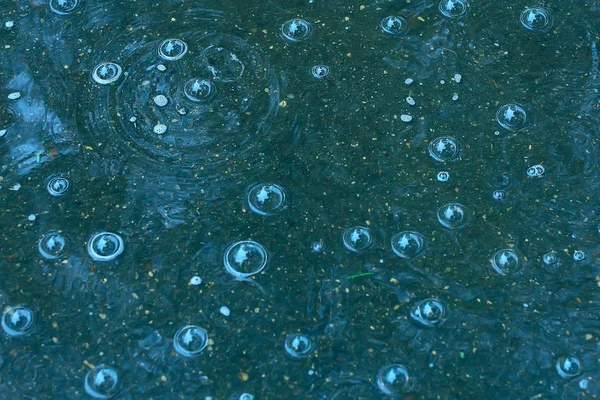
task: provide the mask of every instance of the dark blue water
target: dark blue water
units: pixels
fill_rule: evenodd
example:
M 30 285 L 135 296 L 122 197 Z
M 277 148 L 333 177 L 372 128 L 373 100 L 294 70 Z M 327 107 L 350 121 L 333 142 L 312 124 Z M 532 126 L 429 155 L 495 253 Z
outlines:
M 599 5 L 591 1 L 542 2 L 376 1 L 362 4 L 338 1 L 254 1 L 234 2 L 30 0 L 0 2 L 0 300 L 3 310 L 0 340 L 0 399 L 122 398 L 127 399 L 590 399 L 600 394 L 599 136 L 600 132 Z

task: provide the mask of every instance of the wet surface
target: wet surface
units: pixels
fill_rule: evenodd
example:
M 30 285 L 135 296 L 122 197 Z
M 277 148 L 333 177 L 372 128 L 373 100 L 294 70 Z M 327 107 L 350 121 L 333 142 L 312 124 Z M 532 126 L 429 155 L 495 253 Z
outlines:
M 247 399 L 305 398 L 310 399 L 549 399 L 598 398 L 600 391 L 600 242 L 598 139 L 600 133 L 599 4 L 591 1 L 483 3 L 457 0 L 363 3 L 304 1 L 187 2 L 31 0 L 0 3 L 0 238 L 1 302 L 0 398 Z

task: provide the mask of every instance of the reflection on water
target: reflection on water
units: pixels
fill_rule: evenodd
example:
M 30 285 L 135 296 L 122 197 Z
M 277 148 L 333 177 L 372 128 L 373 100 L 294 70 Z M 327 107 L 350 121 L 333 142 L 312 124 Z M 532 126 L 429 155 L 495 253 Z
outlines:
M 339 2 L 187 2 L 39 1 L 2 2 L 0 33 L 0 218 L 3 222 L 0 250 L 2 330 L 0 398 L 25 398 L 263 398 L 368 399 L 388 397 L 459 399 L 592 398 L 599 390 L 599 171 L 598 161 L 599 109 L 598 5 L 590 1 L 532 5 L 519 0 L 505 5 L 455 0 L 346 4 Z

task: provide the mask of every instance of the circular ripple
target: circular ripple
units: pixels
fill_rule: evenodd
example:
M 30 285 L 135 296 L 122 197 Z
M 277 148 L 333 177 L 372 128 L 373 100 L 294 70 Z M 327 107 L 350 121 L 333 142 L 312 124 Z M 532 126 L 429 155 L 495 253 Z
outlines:
M 1 325 L 6 334 L 13 337 L 23 336 L 31 331 L 34 325 L 35 319 L 33 310 L 24 306 L 18 305 L 19 306 L 9 307 L 3 313 L 1 321 Z
M 514 250 L 510 249 L 503 249 L 499 250 L 493 254 L 491 260 L 491 264 L 494 270 L 498 273 L 502 275 L 513 275 L 519 272 L 522 268 L 519 256 Z
M 124 251 L 124 243 L 122 238 L 117 234 L 109 232 L 101 232 L 93 235 L 88 242 L 87 250 L 92 259 L 99 261 L 112 261 Z
M 169 61 L 175 61 L 180 59 L 186 54 L 188 50 L 188 46 L 183 40 L 175 38 L 170 38 L 162 41 L 158 47 L 158 55 L 163 59 Z
M 51 11 L 59 15 L 67 15 L 72 13 L 76 11 L 80 3 L 80 0 L 49 0 L 48 4 Z
M 391 246 L 395 254 L 402 258 L 409 259 L 415 258 L 422 254 L 425 249 L 425 238 L 420 233 L 413 231 L 403 231 L 393 235 L 391 239 Z
M 441 13 L 445 16 L 449 18 L 457 18 L 464 15 L 467 11 L 469 4 L 467 0 L 441 0 L 439 3 L 439 9 Z
M 122 73 L 122 69 L 120 65 L 112 62 L 102 62 L 96 66 L 92 72 L 92 79 L 97 83 L 103 85 L 107 85 L 111 84 L 119 79 Z
M 311 68 L 311 72 L 312 76 L 318 79 L 324 79 L 329 77 L 331 73 L 331 70 L 329 66 L 323 65 L 316 65 Z
M 458 141 L 454 138 L 450 136 L 443 136 L 437 138 L 430 142 L 428 148 L 430 156 L 437 161 L 444 162 L 452 161 L 458 158 L 460 154 L 460 151 Z
M 438 221 L 444 226 L 451 229 L 456 229 L 461 228 L 467 225 L 470 219 L 470 211 L 464 206 L 458 203 L 452 202 L 444 205 L 438 209 L 437 214 Z
M 565 379 L 569 379 L 575 377 L 579 375 L 583 372 L 583 366 L 580 360 L 576 357 L 570 356 L 565 357 L 561 357 L 557 360 L 556 365 L 556 369 L 559 375 L 560 376 Z
M 56 231 L 50 231 L 43 236 L 40 240 L 38 244 L 38 249 L 40 253 L 44 258 L 49 259 L 57 259 L 64 255 L 66 251 L 67 247 L 67 238 L 63 235 Z
M 357 226 L 359 227 L 355 227 L 347 228 L 344 232 L 342 236 L 343 243 L 346 248 L 354 252 L 361 252 L 368 249 L 373 245 L 374 236 L 370 228 Z
M 295 18 L 287 21 L 282 24 L 281 29 L 282 34 L 285 39 L 291 42 L 298 42 L 307 40 L 311 35 L 313 30 L 312 25 L 308 22 L 304 20 L 299 18 Z
M 286 206 L 286 194 L 284 189 L 280 186 L 276 184 L 260 184 L 251 188 L 248 194 L 248 204 L 251 210 L 257 214 L 267 216 L 275 214 L 283 210 Z
M 546 32 L 552 28 L 553 24 L 553 18 L 552 11 L 547 8 L 539 6 L 534 7 L 528 7 L 524 9 L 521 13 L 519 18 L 522 25 L 527 29 L 532 31 L 541 33 Z
M 433 298 L 431 299 L 422 300 L 411 309 L 410 315 L 413 320 L 424 327 L 433 327 L 442 325 L 445 322 L 447 314 L 447 309 L 444 303 L 437 299 Z
M 257 242 L 251 241 L 241 241 L 231 244 L 227 249 L 224 256 L 224 263 L 226 271 L 237 278 L 245 278 L 260 273 L 266 266 L 268 257 L 265 248 Z
M 291 356 L 295 358 L 303 358 L 309 356 L 315 348 L 315 344 L 314 339 L 310 336 L 305 334 L 297 333 L 287 335 L 284 345 L 285 351 Z
M 208 346 L 208 332 L 204 329 L 198 326 L 192 325 L 188 325 L 179 329 L 174 335 L 173 344 L 175 351 L 182 356 L 192 358 L 198 357 L 203 350 Z
M 184 88 L 183 90 L 186 97 L 190 100 L 194 102 L 199 102 L 210 99 L 214 95 L 216 91 L 216 87 L 209 79 L 192 78 L 184 84 Z
M 523 107 L 517 104 L 506 104 L 499 108 L 496 114 L 496 119 L 499 124 L 504 128 L 508 130 L 514 131 L 519 130 L 525 127 L 527 123 L 527 116 L 526 112 Z
M 242 78 L 245 70 L 245 65 L 237 56 L 234 52 L 219 46 L 210 46 L 200 52 L 200 57 L 204 66 L 212 75 L 214 79 L 226 83 L 233 82 Z
M 380 27 L 384 32 L 394 36 L 400 36 L 406 34 L 408 31 L 408 24 L 406 20 L 402 17 L 398 16 L 388 16 L 383 19 L 380 23 Z
M 104 365 L 98 365 L 91 369 L 85 376 L 84 385 L 86 393 L 92 397 L 99 399 L 109 399 L 113 397 L 118 393 L 120 384 L 118 373 L 115 368 Z
M 406 367 L 401 364 L 391 364 L 383 367 L 378 371 L 377 378 L 377 386 L 383 393 L 389 396 L 397 396 L 410 390 L 412 385 L 412 380 Z
M 59 197 L 65 195 L 69 190 L 71 185 L 70 180 L 64 177 L 60 176 L 51 176 L 47 181 L 46 187 L 48 192 L 55 197 Z

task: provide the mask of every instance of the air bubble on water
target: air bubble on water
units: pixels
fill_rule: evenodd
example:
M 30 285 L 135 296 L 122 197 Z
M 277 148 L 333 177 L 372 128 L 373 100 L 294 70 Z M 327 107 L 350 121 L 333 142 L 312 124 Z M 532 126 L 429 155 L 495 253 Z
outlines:
M 401 258 L 410 259 L 416 258 L 424 252 L 426 244 L 425 238 L 420 233 L 413 231 L 404 231 L 394 234 L 391 238 L 391 245 L 393 252 Z
M 48 4 L 51 11 L 58 15 L 68 15 L 74 12 L 77 8 L 81 0 L 49 0 Z
M 174 38 L 170 38 L 161 42 L 158 48 L 158 55 L 163 59 L 169 61 L 175 61 L 180 59 L 188 52 L 188 47 L 186 43 L 180 39 Z
M 406 78 L 404 82 L 406 85 L 410 85 L 415 81 L 411 78 Z
M 348 228 L 343 232 L 342 238 L 344 246 L 349 250 L 356 252 L 360 252 L 364 251 L 368 249 L 372 246 L 374 241 L 374 237 L 373 233 L 369 228 L 360 226 Z
M 330 76 L 331 72 L 331 70 L 329 66 L 325 65 L 316 65 L 311 68 L 311 72 L 312 76 L 318 79 L 324 79 Z
M 85 375 L 84 386 L 86 393 L 92 397 L 99 399 L 109 399 L 113 397 L 119 392 L 120 382 L 117 370 L 112 367 L 104 365 L 98 365 L 93 368 Z
M 247 240 L 234 243 L 227 248 L 224 255 L 224 265 L 227 272 L 237 278 L 246 278 L 259 273 L 265 268 L 268 260 L 267 252 L 263 246 L 256 242 Z
M 8 132 L 7 131 L 6 129 L 2 129 L 1 131 L 0 129 L 0 137 L 6 136 L 4 135 Z
M 412 384 L 412 379 L 409 374 L 408 370 L 403 364 L 391 364 L 383 367 L 379 370 L 376 379 L 378 388 L 386 395 L 396 397 L 411 390 Z
M 441 0 L 438 7 L 441 13 L 445 16 L 449 18 L 457 18 L 464 15 L 467 11 L 469 4 L 467 0 Z
M 518 256 L 517 252 L 511 249 L 503 249 L 499 250 L 493 254 L 491 260 L 491 264 L 493 268 L 498 274 L 503 275 L 513 275 L 519 272 L 522 267 L 519 255 Z
M 197 78 L 191 78 L 185 83 L 183 91 L 186 97 L 190 100 L 194 102 L 200 102 L 213 96 L 216 92 L 216 88 L 210 80 Z
M 316 241 L 311 244 L 311 249 L 313 252 L 320 253 L 324 251 L 325 249 L 325 245 L 323 241 L 321 240 L 317 241 Z
M 424 327 L 434 327 L 442 325 L 446 321 L 447 315 L 447 308 L 443 302 L 436 298 L 424 299 L 411 308 L 410 316 L 415 322 Z
M 413 97 L 412 96 L 408 96 L 406 99 L 406 101 L 409 105 L 414 106 L 416 103 Z
M 221 306 L 219 310 L 220 314 L 221 314 L 226 317 L 230 316 L 231 312 L 229 308 L 225 306 Z
M 28 216 L 28 220 L 32 222 L 36 220 L 36 216 L 35 214 L 31 214 Z
M 585 260 L 586 256 L 584 252 L 585 251 L 577 250 L 573 252 L 573 259 L 576 261 L 581 261 Z
M 282 34 L 285 39 L 291 42 L 298 42 L 303 41 L 307 39 L 311 36 L 312 32 L 312 25 L 308 22 L 304 20 L 299 18 L 295 18 L 287 21 L 282 24 L 281 29 Z
M 118 234 L 110 232 L 100 232 L 93 235 L 88 242 L 87 249 L 90 256 L 93 260 L 105 262 L 112 261 L 124 251 L 124 241 Z
M 530 167 L 526 170 L 526 173 L 529 178 L 538 178 L 542 177 L 545 173 L 545 167 L 542 165 L 538 164 Z
M 54 176 L 49 179 L 47 183 L 46 188 L 49 194 L 55 197 L 59 197 L 65 195 L 69 190 L 71 185 L 70 180 L 61 176 Z
M 452 100 L 455 101 L 459 99 L 458 93 L 457 95 L 456 93 L 452 96 Z
M 122 70 L 121 66 L 115 63 L 111 62 L 102 62 L 96 66 L 92 72 L 92 79 L 97 83 L 103 85 L 108 85 L 118 80 L 122 74 Z
M 251 211 L 264 216 L 269 216 L 278 213 L 287 207 L 286 192 L 280 185 L 269 183 L 261 184 L 255 186 L 250 189 L 247 198 L 248 204 Z
M 153 132 L 160 135 L 165 133 L 167 130 L 167 126 L 161 123 L 159 123 L 153 127 Z
M 458 73 L 454 75 L 454 79 L 456 83 L 460 83 L 462 79 L 462 76 Z
M 5 333 L 10 336 L 16 337 L 25 335 L 31 331 L 34 325 L 35 317 L 33 310 L 23 305 L 16 305 L 18 306 L 9 307 L 4 310 L 1 319 L 1 325 Z
M 523 27 L 531 31 L 541 33 L 546 32 L 552 28 L 553 24 L 553 18 L 552 11 L 547 8 L 539 6 L 533 7 L 528 7 L 523 10 L 520 14 L 519 19 Z
M 21 184 L 17 183 L 9 187 L 9 190 L 13 191 L 17 191 L 21 188 Z
M 410 115 L 406 114 L 402 114 L 400 117 L 400 118 L 403 122 L 408 123 L 412 121 L 413 117 Z
M 523 128 L 527 125 L 527 114 L 524 108 L 518 104 L 511 103 L 502 106 L 498 110 L 496 114 L 496 121 L 505 129 L 514 131 L 519 130 Z
M 565 379 L 569 379 L 575 377 L 579 375 L 583 372 L 583 367 L 581 361 L 577 357 L 571 356 L 565 357 L 559 357 L 557 361 L 555 366 L 559 376 Z
M 192 358 L 198 357 L 201 353 L 208 345 L 209 340 L 208 333 L 205 329 L 194 325 L 188 325 L 179 329 L 174 335 L 173 344 L 174 350 L 179 354 L 185 357 Z
M 197 286 L 201 284 L 202 284 L 202 279 L 198 276 L 194 276 L 190 279 L 189 283 L 190 285 Z
M 166 71 L 167 68 L 166 67 L 164 64 L 158 64 L 157 66 L 157 70 L 162 72 Z
M 156 105 L 160 107 L 163 107 L 167 105 L 168 104 L 168 100 L 167 97 L 161 94 L 156 96 L 155 96 L 153 100 Z
M 441 182 L 448 182 L 450 178 L 450 173 L 446 171 L 439 171 L 437 175 L 437 180 Z
M 10 20 L 11 21 L 6 21 L 5 23 L 5 27 L 9 29 L 14 27 L 14 21 Z
M 456 139 L 450 136 L 443 136 L 435 139 L 430 142 L 428 146 L 428 150 L 431 157 L 437 161 L 444 162 L 452 161 L 458 158 L 460 154 L 460 150 L 458 142 Z
M 458 229 L 463 227 L 467 225 L 470 220 L 471 214 L 470 210 L 464 206 L 459 203 L 453 202 L 444 205 L 438 209 L 437 214 L 438 221 L 444 226 L 450 229 Z
M 406 34 L 408 30 L 408 23 L 403 17 L 399 16 L 388 16 L 383 19 L 380 23 L 380 28 L 386 33 L 395 36 L 400 36 Z
M 315 341 L 313 337 L 309 335 L 300 333 L 294 333 L 288 335 L 285 340 L 284 346 L 286 353 L 295 358 L 301 358 L 308 357 L 312 352 L 315 348 Z

